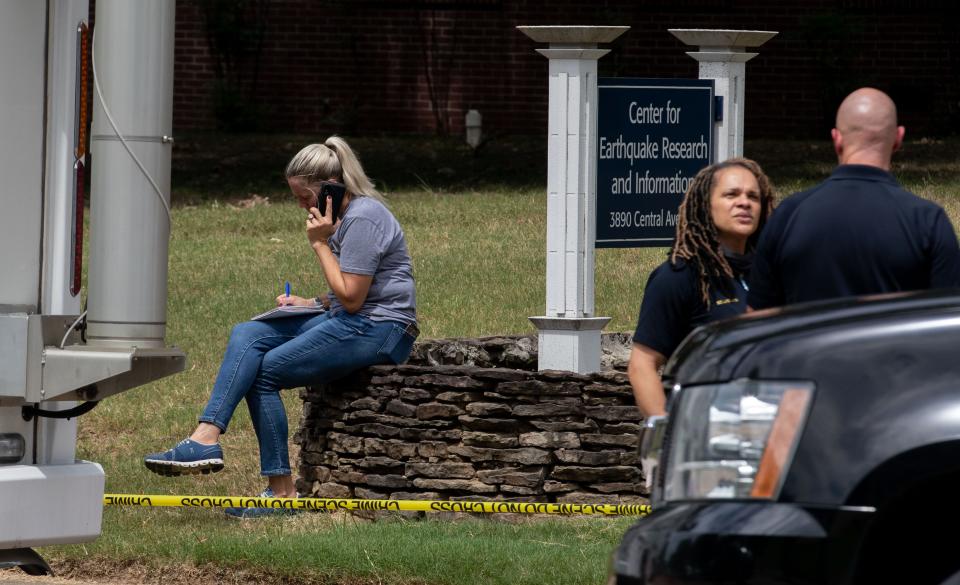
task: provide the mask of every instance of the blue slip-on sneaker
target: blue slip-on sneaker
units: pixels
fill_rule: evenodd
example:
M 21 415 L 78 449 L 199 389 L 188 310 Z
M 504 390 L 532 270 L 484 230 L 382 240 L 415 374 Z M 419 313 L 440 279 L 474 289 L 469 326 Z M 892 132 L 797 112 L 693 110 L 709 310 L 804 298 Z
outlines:
M 144 464 L 150 470 L 158 474 L 168 476 L 177 476 L 187 474 L 208 473 L 221 471 L 224 466 L 223 453 L 219 444 L 205 445 L 189 439 L 184 439 L 173 448 L 164 452 L 150 454 L 144 457 Z
M 287 516 L 296 514 L 302 511 L 298 509 L 274 507 L 243 508 L 239 507 L 225 508 L 225 513 L 229 518 L 240 519 L 256 519 L 274 516 Z M 264 498 L 272 498 L 276 497 L 272 489 L 268 487 L 257 497 Z

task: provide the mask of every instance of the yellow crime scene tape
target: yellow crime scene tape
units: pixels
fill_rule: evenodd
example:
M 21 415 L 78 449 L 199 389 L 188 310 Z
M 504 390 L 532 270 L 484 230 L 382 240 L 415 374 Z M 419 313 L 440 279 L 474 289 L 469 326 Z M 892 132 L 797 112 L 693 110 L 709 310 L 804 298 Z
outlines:
M 337 511 L 401 511 L 534 514 L 646 516 L 652 508 L 644 504 L 597 504 L 497 502 L 410 500 L 343 499 L 325 498 L 278 498 L 222 496 L 137 495 L 128 494 L 104 494 L 104 506 L 179 507 L 198 507 L 279 508 L 296 510 Z

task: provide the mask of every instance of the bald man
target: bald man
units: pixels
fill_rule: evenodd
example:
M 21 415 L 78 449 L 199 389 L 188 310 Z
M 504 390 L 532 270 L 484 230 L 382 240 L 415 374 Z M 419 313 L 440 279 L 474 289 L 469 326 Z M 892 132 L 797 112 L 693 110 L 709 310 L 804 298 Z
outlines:
M 867 87 L 851 93 L 839 106 L 832 138 L 839 164 L 829 178 L 815 188 L 789 196 L 773 213 L 758 243 L 749 281 L 748 304 L 753 310 L 807 301 L 881 293 L 960 286 L 960 251 L 954 230 L 942 207 L 903 190 L 890 172 L 891 157 L 902 145 L 905 129 L 897 124 L 896 105 L 885 93 Z

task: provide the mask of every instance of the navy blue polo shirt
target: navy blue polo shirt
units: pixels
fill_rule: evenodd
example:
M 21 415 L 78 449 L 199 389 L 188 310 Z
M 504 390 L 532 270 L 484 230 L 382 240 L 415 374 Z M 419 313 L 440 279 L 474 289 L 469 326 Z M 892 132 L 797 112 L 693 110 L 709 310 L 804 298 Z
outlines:
M 668 358 L 684 338 L 695 328 L 701 325 L 721 319 L 735 317 L 746 311 L 746 290 L 743 285 L 744 279 L 740 276 L 727 283 L 726 287 L 710 286 L 710 304 L 705 304 L 700 291 L 699 276 L 695 268 L 678 259 L 676 267 L 667 260 L 651 273 L 646 286 L 633 342 L 647 346 Z
M 861 165 L 840 165 L 826 181 L 810 190 L 792 195 L 779 205 L 767 223 L 759 240 L 749 281 L 748 304 L 755 309 L 830 298 L 933 288 L 960 286 L 960 250 L 953 227 L 942 207 L 903 190 L 891 174 L 877 167 Z

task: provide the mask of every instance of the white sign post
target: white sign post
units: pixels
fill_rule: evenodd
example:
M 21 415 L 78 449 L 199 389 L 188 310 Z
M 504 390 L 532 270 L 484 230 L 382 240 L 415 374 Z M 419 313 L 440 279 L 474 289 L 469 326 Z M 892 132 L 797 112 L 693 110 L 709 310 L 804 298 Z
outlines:
M 714 160 L 719 162 L 729 158 L 743 156 L 743 132 L 745 76 L 745 63 L 759 54 L 746 52 L 745 47 L 759 47 L 779 33 L 772 31 L 718 30 L 702 29 L 668 29 L 670 33 L 686 44 L 699 47 L 699 51 L 686 52 L 699 62 L 699 78 L 715 80 L 715 95 L 723 98 L 722 120 L 718 127 L 716 138 L 716 156 Z
M 546 299 L 546 315 L 529 318 L 539 330 L 538 370 L 552 369 L 584 373 L 600 371 L 600 332 L 611 318 L 594 316 L 594 262 L 597 146 L 596 142 L 597 60 L 610 51 L 596 48 L 598 43 L 610 43 L 630 28 L 625 26 L 519 26 L 518 29 L 536 42 L 549 43 L 549 48 L 536 50 L 549 59 Z

